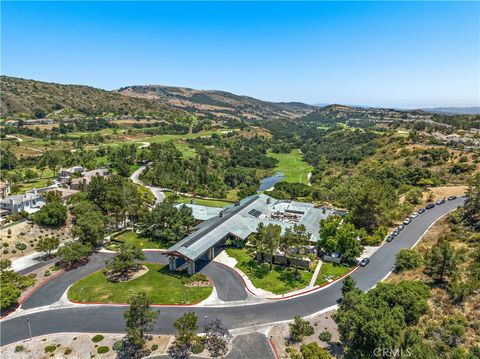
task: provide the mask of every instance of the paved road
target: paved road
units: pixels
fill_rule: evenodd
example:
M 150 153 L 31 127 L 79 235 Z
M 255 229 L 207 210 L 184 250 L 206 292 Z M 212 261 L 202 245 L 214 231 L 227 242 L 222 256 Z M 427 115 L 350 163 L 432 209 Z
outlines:
M 223 301 L 232 301 L 245 300 L 247 297 L 247 293 L 243 282 L 238 274 L 225 266 L 216 262 L 206 262 L 203 268 L 200 264 L 200 272 L 206 274 L 214 283 L 217 293 L 218 298 Z
M 134 183 L 138 184 L 143 185 L 151 191 L 154 196 L 156 200 L 156 203 L 160 203 L 164 201 L 165 197 L 165 195 L 163 191 L 159 188 L 145 185 L 143 183 L 139 178 L 140 174 L 145 170 L 146 166 L 143 166 L 134 171 L 130 177 L 130 178 Z
M 336 304 L 341 295 L 342 283 L 338 282 L 320 291 L 283 301 L 273 301 L 259 304 L 231 307 L 185 307 L 167 306 L 159 308 L 161 313 L 153 331 L 160 333 L 173 333 L 172 322 L 188 311 L 194 311 L 200 319 L 207 315 L 209 321 L 219 317 L 228 328 L 239 328 L 265 324 L 278 321 L 291 319 L 295 315 L 307 316 Z M 81 306 L 73 308 L 49 310 L 29 315 L 33 336 L 59 332 L 108 332 L 119 333 L 123 332 L 124 324 L 123 314 L 126 307 L 104 306 Z M 372 255 L 370 264 L 364 268 L 360 268 L 352 274 L 360 288 L 366 290 L 371 288 L 388 274 L 393 267 L 396 252 L 402 248 L 409 248 L 413 246 L 430 225 L 443 215 L 463 203 L 464 199 L 460 198 L 427 211 L 406 227 L 392 243 L 387 243 Z M 28 329 L 26 323 L 26 315 L 4 320 L 0 323 L 1 336 L 0 341 L 1 345 L 28 338 Z
M 67 290 L 69 286 L 88 275 L 104 268 L 107 260 L 113 257 L 113 254 L 107 253 L 96 253 L 91 256 L 88 264 L 84 266 L 62 273 L 54 279 L 47 282 L 37 290 L 22 303 L 22 309 L 31 309 L 50 305 L 60 300 L 63 294 Z M 240 277 L 231 270 L 224 266 L 218 263 L 205 261 L 199 265 L 199 271 L 207 275 L 214 283 L 217 292 L 218 298 L 224 301 L 234 301 L 246 299 L 247 294 Z M 145 261 L 155 263 L 168 264 L 168 258 L 158 252 L 144 252 L 146 257 Z

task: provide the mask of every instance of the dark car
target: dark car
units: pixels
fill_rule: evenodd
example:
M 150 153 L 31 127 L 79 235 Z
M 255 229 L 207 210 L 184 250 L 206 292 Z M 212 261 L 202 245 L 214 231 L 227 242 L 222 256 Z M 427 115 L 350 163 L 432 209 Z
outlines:
M 444 198 L 440 199 L 435 202 L 436 205 L 440 205 L 445 203 L 446 202 Z
M 401 232 L 397 229 L 399 228 L 395 229 L 392 233 L 393 236 L 396 236 Z
M 401 224 L 396 228 L 400 231 L 403 230 L 405 226 L 402 224 Z
M 421 214 L 425 212 L 425 208 L 422 208 L 418 210 L 418 213 Z
M 454 200 L 458 197 L 454 195 L 450 196 L 448 198 L 449 201 Z
M 368 258 L 364 258 L 359 262 L 359 266 L 364 267 L 370 262 L 370 259 Z
M 427 209 L 431 209 L 435 207 L 435 203 L 428 203 L 425 208 Z
M 387 236 L 386 241 L 388 242 L 392 242 L 395 237 L 395 235 L 391 234 Z

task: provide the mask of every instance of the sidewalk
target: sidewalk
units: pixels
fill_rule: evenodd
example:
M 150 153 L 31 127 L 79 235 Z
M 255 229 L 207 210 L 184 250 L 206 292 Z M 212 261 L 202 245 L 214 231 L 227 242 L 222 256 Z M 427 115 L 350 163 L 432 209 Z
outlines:
M 319 262 L 316 267 L 311 279 L 308 287 L 311 288 L 313 288 L 315 284 L 316 280 L 318 276 L 323 263 L 322 260 L 319 259 Z
M 12 269 L 16 272 L 22 271 L 23 270 L 40 264 L 45 265 L 50 263 L 52 261 L 44 260 L 42 259 L 44 255 L 43 253 L 33 252 L 35 253 L 32 253 L 16 259 L 12 261 Z

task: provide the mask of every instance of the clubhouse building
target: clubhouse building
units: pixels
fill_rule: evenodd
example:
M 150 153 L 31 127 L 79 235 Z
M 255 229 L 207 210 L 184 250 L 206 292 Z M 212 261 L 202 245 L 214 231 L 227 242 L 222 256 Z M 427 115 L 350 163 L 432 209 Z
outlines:
M 283 231 L 287 228 L 296 225 L 304 225 L 306 229 L 311 235 L 312 242 L 319 240 L 319 232 L 320 220 L 326 218 L 333 213 L 333 210 L 325 208 L 315 208 L 313 204 L 289 200 L 277 200 L 265 194 L 259 194 L 245 198 L 231 206 L 221 209 L 211 210 L 195 205 L 186 205 L 192 208 L 194 217 L 202 222 L 197 225 L 192 233 L 182 240 L 169 248 L 165 253 L 169 258 L 169 270 L 182 270 L 186 268 L 190 275 L 196 273 L 196 261 L 202 259 L 211 260 L 220 252 L 222 247 L 228 239 L 245 241 L 249 235 L 255 232 L 260 222 L 265 225 L 272 224 L 280 225 Z

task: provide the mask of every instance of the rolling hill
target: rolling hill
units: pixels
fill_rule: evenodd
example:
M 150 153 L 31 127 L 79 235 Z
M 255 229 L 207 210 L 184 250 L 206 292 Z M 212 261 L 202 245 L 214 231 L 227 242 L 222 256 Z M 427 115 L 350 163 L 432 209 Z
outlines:
M 197 90 L 188 88 L 174 87 L 158 85 L 149 85 L 147 86 L 130 86 L 119 89 L 118 93 L 130 98 L 138 98 L 156 100 L 164 104 L 183 110 L 200 115 L 222 118 L 234 118 L 244 120 L 254 120 L 284 118 L 300 117 L 309 113 L 318 107 L 298 102 L 281 102 L 277 103 L 259 100 L 251 97 L 236 95 L 228 92 L 212 90 Z
M 26 118 L 42 117 L 57 113 L 64 113 L 65 117 L 82 116 L 96 116 L 109 114 L 114 116 L 125 115 L 152 115 L 160 117 L 168 117 L 172 115 L 184 114 L 183 111 L 178 110 L 154 100 L 124 96 L 116 92 L 108 91 L 87 86 L 75 85 L 67 85 L 37 81 L 5 76 L 1 76 L 0 80 L 1 84 L 0 104 L 1 117 Z

